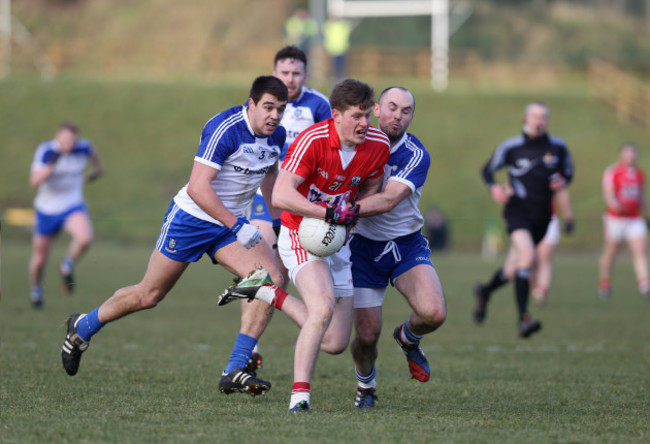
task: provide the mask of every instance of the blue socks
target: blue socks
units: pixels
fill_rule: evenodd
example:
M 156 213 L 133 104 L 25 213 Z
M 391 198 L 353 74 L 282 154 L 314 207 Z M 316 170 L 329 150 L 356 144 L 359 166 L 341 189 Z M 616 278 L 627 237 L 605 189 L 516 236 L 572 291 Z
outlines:
M 78 322 L 76 327 L 78 335 L 85 341 L 89 341 L 91 337 L 99 331 L 105 324 L 99 321 L 98 314 L 99 306 L 89 313 Z
M 247 335 L 239 333 L 236 340 L 227 366 L 224 373 L 229 373 L 234 370 L 239 368 L 243 368 L 247 365 L 253 349 L 257 344 L 257 339 Z

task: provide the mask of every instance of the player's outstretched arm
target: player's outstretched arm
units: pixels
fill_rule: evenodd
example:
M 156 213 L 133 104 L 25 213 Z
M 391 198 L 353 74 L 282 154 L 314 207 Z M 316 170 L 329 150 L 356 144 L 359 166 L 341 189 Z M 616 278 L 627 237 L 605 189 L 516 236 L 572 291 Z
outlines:
M 412 192 L 410 187 L 402 183 L 390 179 L 386 184 L 384 191 L 367 196 L 357 202 L 360 206 L 360 217 L 366 217 L 391 211 L 404 199 L 409 196 Z M 383 177 L 379 179 L 383 182 Z

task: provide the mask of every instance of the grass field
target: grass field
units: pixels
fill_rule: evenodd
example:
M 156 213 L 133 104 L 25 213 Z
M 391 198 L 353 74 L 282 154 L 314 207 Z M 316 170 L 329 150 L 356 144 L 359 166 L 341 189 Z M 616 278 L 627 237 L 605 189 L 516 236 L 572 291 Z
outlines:
M 422 343 L 432 363 L 433 377 L 426 385 L 410 379 L 405 359 L 388 332 L 409 314 L 405 303 L 392 292 L 385 303 L 385 334 L 380 343 L 378 407 L 373 411 L 357 411 L 353 406 L 355 381 L 348 352 L 338 356 L 321 355 L 313 383 L 312 402 L 313 414 L 297 417 L 287 414 L 292 377 L 292 358 L 297 329 L 278 312 L 260 343 L 265 362 L 260 374 L 274 383 L 267 396 L 223 395 L 217 390 L 218 376 L 225 365 L 239 325 L 238 306 L 216 307 L 216 293 L 231 281 L 227 273 L 205 261 L 191 267 L 167 299 L 154 310 L 133 315 L 103 329 L 83 357 L 79 374 L 71 379 L 60 366 L 60 348 L 64 335 L 63 322 L 70 313 L 90 310 L 119 287 L 138 281 L 150 252 L 150 247 L 122 247 L 106 243 L 96 244 L 78 268 L 79 290 L 73 297 L 60 294 L 58 278 L 52 266 L 46 280 L 46 306 L 38 312 L 29 307 L 27 277 L 28 246 L 22 242 L 2 243 L 2 300 L 0 304 L 0 443 L 89 442 L 397 442 L 649 442 L 650 380 L 649 303 L 637 295 L 629 259 L 623 256 L 616 267 L 613 298 L 604 302 L 596 296 L 596 256 L 561 253 L 557 261 L 557 275 L 548 307 L 533 312 L 544 321 L 544 331 L 526 341 L 516 338 L 512 289 L 508 287 L 495 295 L 485 326 L 478 327 L 471 322 L 472 286 L 477 279 L 486 279 L 498 264 L 482 261 L 476 253 L 450 253 L 433 256 L 446 293 L 449 315 L 446 325 Z M 54 263 L 62 255 L 61 242 L 51 258 Z

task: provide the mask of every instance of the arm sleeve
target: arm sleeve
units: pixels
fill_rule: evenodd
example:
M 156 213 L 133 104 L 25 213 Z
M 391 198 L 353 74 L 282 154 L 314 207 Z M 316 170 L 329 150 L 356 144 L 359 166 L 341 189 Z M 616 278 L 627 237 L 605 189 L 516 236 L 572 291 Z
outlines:
M 419 149 L 414 151 L 412 156 L 402 158 L 396 169 L 392 173 L 388 180 L 393 180 L 402 183 L 410 188 L 412 192 L 424 185 L 430 165 L 430 154 L 424 149 Z
M 502 166 L 495 162 L 495 158 L 496 152 L 488 161 L 484 166 L 481 172 L 482 178 L 485 183 L 488 187 L 494 184 L 494 172 Z
M 564 148 L 565 154 L 561 172 L 561 173 L 565 179 L 567 185 L 571 183 L 574 173 L 574 168 L 572 159 L 568 149 L 565 145 Z
M 233 132 L 232 127 L 225 131 L 218 131 L 212 125 L 206 125 L 203 130 L 198 150 L 194 160 L 217 169 L 221 169 L 226 159 L 235 152 L 239 145 L 233 139 Z
M 305 178 L 309 177 L 310 173 L 316 170 L 317 161 L 316 156 L 316 149 L 313 144 L 311 144 L 298 150 L 296 148 L 302 140 L 300 136 L 289 146 L 287 154 L 281 168 Z

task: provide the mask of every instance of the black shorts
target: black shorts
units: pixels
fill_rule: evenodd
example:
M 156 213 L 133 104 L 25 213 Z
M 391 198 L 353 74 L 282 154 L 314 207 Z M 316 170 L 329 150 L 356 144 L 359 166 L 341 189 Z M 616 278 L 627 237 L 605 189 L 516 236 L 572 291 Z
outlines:
M 506 216 L 507 230 L 508 234 L 512 234 L 512 232 L 518 229 L 523 229 L 530 232 L 535 245 L 536 245 L 544 238 L 547 231 L 550 219 L 540 218 L 533 219 L 516 214 Z

